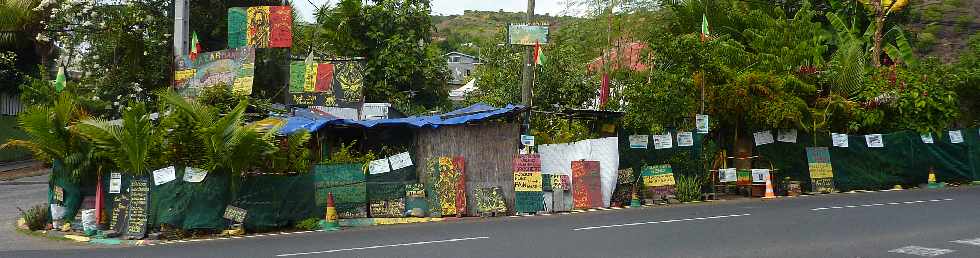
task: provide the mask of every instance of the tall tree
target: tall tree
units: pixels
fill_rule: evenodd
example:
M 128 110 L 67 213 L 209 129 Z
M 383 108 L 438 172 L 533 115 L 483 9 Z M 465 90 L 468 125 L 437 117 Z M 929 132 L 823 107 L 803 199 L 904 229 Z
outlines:
M 322 29 L 318 35 L 320 40 L 328 42 L 325 51 L 335 56 L 350 57 L 363 57 L 367 59 L 364 81 L 366 101 L 391 102 L 410 113 L 416 113 L 429 109 L 442 107 L 448 104 L 448 91 L 445 84 L 448 74 L 445 61 L 441 56 L 437 46 L 431 44 L 431 34 L 430 5 L 428 0 L 376 0 L 367 5 L 359 0 L 343 0 L 334 6 L 321 9 L 317 16 L 318 22 Z

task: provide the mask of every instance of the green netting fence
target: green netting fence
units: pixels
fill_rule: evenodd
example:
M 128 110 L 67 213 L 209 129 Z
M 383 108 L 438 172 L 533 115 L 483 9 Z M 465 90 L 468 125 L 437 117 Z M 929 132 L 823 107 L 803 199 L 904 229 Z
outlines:
M 776 168 L 774 175 L 777 185 L 786 179 L 802 181 L 804 189 L 811 189 L 806 151 L 806 147 L 829 147 L 836 188 L 841 191 L 884 189 L 897 185 L 913 186 L 927 182 L 929 168 L 935 169 L 938 181 L 963 183 L 980 180 L 980 132 L 977 128 L 959 129 L 963 137 L 963 143 L 952 143 L 946 130 L 941 136 L 933 135 L 935 144 L 924 143 L 918 133 L 907 131 L 883 134 L 884 147 L 878 148 L 868 147 L 864 135 L 853 135 L 848 137 L 848 147 L 831 147 L 832 141 L 829 134 L 812 135 L 800 132 L 795 143 L 778 142 L 754 147 L 753 151 L 758 157 L 753 160 L 753 168 Z M 675 174 L 686 175 L 703 173 L 697 160 L 703 135 L 695 134 L 695 147 L 679 147 L 675 144 L 673 148 L 656 150 L 651 143 L 648 149 L 630 149 L 627 134 L 622 134 L 620 138 L 620 168 L 633 168 L 635 172 L 644 165 L 663 164 L 672 164 Z
M 373 202 L 394 200 L 405 197 L 406 189 L 406 184 L 418 183 L 418 177 L 414 165 L 384 173 L 374 174 L 367 175 L 367 196 L 368 202 Z
M 363 164 L 319 164 L 314 166 L 314 185 L 316 189 L 315 202 L 318 208 L 318 213 L 315 215 L 324 216 L 326 206 L 328 193 L 333 193 L 336 209 L 340 218 L 355 218 L 366 217 L 367 211 L 367 185 L 365 172 Z
M 230 205 L 244 209 L 248 212 L 244 224 L 249 231 L 265 231 L 290 226 L 308 218 L 323 218 L 320 214 L 324 213 L 315 203 L 316 190 L 314 186 L 313 174 L 308 173 L 304 174 L 286 176 L 280 175 L 270 175 L 250 176 L 245 178 L 236 198 Z

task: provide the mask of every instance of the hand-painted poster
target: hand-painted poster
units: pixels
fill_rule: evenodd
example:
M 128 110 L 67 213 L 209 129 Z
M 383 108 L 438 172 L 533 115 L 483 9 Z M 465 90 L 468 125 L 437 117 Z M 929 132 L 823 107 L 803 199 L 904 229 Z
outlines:
M 288 48 L 292 47 L 292 10 L 290 6 L 270 6 L 269 9 L 270 26 L 269 39 L 269 47 L 274 48 Z
M 612 201 L 614 203 L 624 204 L 628 204 L 632 197 L 633 187 L 635 185 L 633 169 L 631 168 L 628 168 L 617 171 L 617 182 L 616 187 L 613 194 Z
M 406 204 L 404 198 L 399 198 L 392 200 L 387 200 L 375 201 L 370 204 L 370 214 L 372 218 L 391 218 L 404 217 L 406 209 Z
M 257 48 L 265 48 L 269 47 L 269 36 L 270 26 L 269 13 L 270 9 L 269 6 L 254 6 L 247 9 L 247 41 L 248 45 Z
M 336 209 L 340 218 L 362 218 L 367 216 L 367 199 L 366 176 L 363 168 L 363 164 L 335 164 L 327 165 L 316 165 L 314 168 L 314 185 L 316 189 L 316 194 L 315 203 L 320 210 L 325 210 L 328 193 L 332 193 L 334 197 Z
M 228 18 L 227 22 L 228 34 L 228 48 L 230 49 L 243 47 L 247 45 L 247 39 L 246 35 L 247 25 L 247 15 L 246 8 L 238 7 L 233 7 L 228 9 Z
M 516 157 L 513 164 L 515 193 L 515 211 L 521 213 L 532 213 L 543 210 L 543 192 L 541 169 L 541 162 L 539 154 L 523 154 Z
M 413 183 L 411 184 L 406 184 L 406 196 L 405 200 L 406 210 L 407 213 L 414 217 L 425 217 L 428 210 L 428 202 L 426 198 L 426 189 L 423 183 Z
M 191 61 L 189 57 L 185 55 L 177 58 L 174 80 L 175 90 L 184 97 L 196 98 L 206 87 L 221 85 L 232 90 L 237 94 L 250 95 L 254 73 L 254 65 L 255 53 L 254 48 L 244 47 L 211 52 L 201 53 L 195 61 Z
M 603 206 L 602 200 L 600 176 L 599 171 L 600 165 L 598 161 L 587 161 L 581 160 L 571 162 L 572 172 L 573 201 L 575 209 L 585 209 L 601 207 Z
M 549 26 L 526 25 L 516 24 L 512 24 L 508 26 L 508 36 L 509 44 L 514 45 L 521 45 L 532 46 L 538 44 L 543 45 L 548 43 Z
M 431 216 L 437 217 L 455 215 L 461 216 L 465 214 L 466 204 L 464 162 L 463 157 L 439 157 L 431 159 L 428 165 L 428 178 L 429 182 L 433 182 L 430 186 L 429 196 L 430 200 L 429 204 L 431 208 Z
M 292 46 L 292 10 L 290 6 L 254 6 L 252 7 L 233 7 L 228 9 L 228 48 L 235 48 L 246 46 L 257 48 L 288 48 Z
M 668 198 L 668 196 L 674 195 L 676 191 L 676 184 L 671 165 L 667 164 L 660 165 L 646 166 L 642 167 L 641 175 L 644 186 L 647 190 L 648 197 L 652 199 L 657 200 Z
M 806 150 L 809 170 L 811 179 L 812 191 L 817 192 L 834 192 L 833 173 L 830 157 L 829 149 L 825 147 L 808 147 Z
M 492 213 L 498 213 L 502 214 L 508 212 L 504 201 L 502 191 L 500 187 L 486 187 L 484 188 L 479 188 L 475 189 L 475 194 L 478 198 L 477 203 L 478 211 L 483 214 Z
M 290 104 L 297 106 L 338 106 L 347 107 L 358 106 L 363 100 L 362 94 L 363 82 L 363 65 L 360 61 L 352 60 L 337 60 L 326 62 L 311 61 L 295 61 L 290 64 L 290 80 L 289 84 L 290 98 Z
M 752 184 L 751 170 L 749 169 L 737 169 L 736 174 L 737 178 L 736 183 L 736 185 L 741 186 L 751 186 Z

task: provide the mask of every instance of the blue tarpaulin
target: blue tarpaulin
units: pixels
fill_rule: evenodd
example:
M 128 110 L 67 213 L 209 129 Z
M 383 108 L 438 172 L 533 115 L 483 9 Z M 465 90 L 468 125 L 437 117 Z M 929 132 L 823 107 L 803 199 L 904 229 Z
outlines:
M 371 120 L 364 120 L 356 121 L 348 119 L 324 118 L 298 117 L 291 117 L 287 119 L 287 124 L 281 129 L 281 133 L 288 134 L 304 128 L 312 133 L 326 126 L 348 126 L 368 128 L 376 126 L 404 126 L 416 128 L 429 127 L 437 127 L 445 125 L 456 125 L 479 121 L 510 114 L 521 112 L 524 108 L 523 106 L 510 104 L 502 108 L 495 108 L 486 104 L 480 103 L 439 115 L 423 116 L 415 116 L 403 118 Z

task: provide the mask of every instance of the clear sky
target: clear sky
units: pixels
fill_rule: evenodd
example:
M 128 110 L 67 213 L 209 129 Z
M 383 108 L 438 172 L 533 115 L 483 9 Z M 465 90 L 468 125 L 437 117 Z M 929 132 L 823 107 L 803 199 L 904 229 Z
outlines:
M 522 12 L 527 10 L 527 0 L 431 0 L 432 10 L 433 14 L 451 15 L 452 14 L 462 14 L 464 10 L 496 11 L 502 9 L 509 12 Z M 314 21 L 313 15 L 316 9 L 325 3 L 335 4 L 339 0 L 295 0 L 294 2 L 298 12 L 305 21 L 310 22 Z M 564 12 L 566 0 L 536 0 L 535 9 L 535 13 L 541 14 L 548 13 L 552 15 L 558 14 Z

